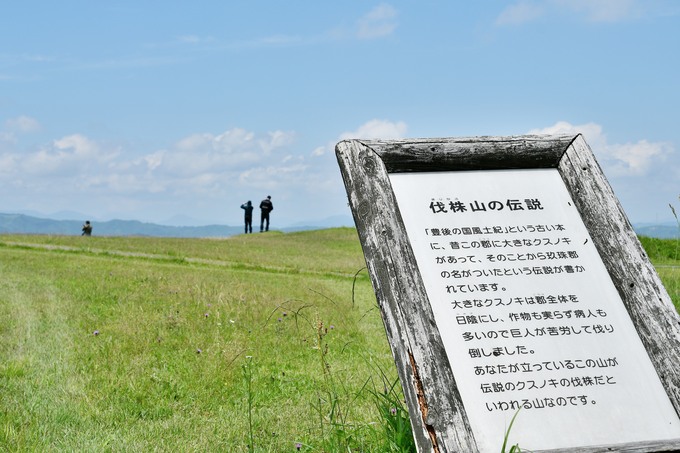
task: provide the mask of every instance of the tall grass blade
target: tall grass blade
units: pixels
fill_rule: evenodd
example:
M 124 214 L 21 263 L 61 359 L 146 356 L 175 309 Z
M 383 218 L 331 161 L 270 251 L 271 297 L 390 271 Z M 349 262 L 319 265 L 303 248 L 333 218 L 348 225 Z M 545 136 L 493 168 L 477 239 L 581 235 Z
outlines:
M 501 453 L 506 453 L 507 444 L 511 430 L 516 418 L 520 412 L 521 408 L 515 412 L 512 418 L 508 427 L 505 434 L 504 439 L 502 446 Z M 521 450 L 518 444 L 514 444 L 507 453 L 521 453 Z

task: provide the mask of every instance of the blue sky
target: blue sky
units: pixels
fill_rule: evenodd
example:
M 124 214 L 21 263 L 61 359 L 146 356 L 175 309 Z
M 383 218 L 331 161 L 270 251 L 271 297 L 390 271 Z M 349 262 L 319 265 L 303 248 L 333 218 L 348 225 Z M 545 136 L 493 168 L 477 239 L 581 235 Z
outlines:
M 30 212 L 51 215 L 67 210 L 94 220 L 130 219 L 172 224 L 181 215 L 189 224 L 241 224 L 241 203 L 273 196 L 272 227 L 350 213 L 333 149 L 342 138 L 375 138 L 442 137 L 583 132 L 632 223 L 674 221 L 668 204 L 679 205 L 680 147 L 680 2 L 659 0 L 427 1 L 260 2 L 90 1 L 39 2 L 28 0 L 3 5 L 0 35 L 0 212 Z

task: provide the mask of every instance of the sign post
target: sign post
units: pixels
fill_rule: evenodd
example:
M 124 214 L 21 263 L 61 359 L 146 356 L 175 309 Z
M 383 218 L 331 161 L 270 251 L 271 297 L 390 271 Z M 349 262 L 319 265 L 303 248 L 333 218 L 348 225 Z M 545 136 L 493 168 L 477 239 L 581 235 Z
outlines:
M 579 136 L 490 137 L 403 141 L 341 141 L 336 147 L 336 153 L 409 410 L 416 443 L 420 452 L 499 452 L 510 420 L 517 414 L 509 439 L 524 450 L 554 452 L 656 452 L 680 449 L 680 318 L 583 137 Z

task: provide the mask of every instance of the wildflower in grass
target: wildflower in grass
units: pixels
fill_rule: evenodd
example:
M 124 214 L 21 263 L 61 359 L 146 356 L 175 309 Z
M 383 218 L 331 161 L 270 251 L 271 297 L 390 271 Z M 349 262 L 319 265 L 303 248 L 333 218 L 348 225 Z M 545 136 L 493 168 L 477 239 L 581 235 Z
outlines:
M 98 336 L 100 333 L 100 331 L 99 330 L 95 330 L 93 333 L 94 336 Z
M 299 451 L 301 450 L 302 444 L 298 442 L 295 445 L 296 450 Z
M 334 325 L 330 325 L 329 328 L 332 330 L 335 328 Z
M 207 319 L 209 317 L 209 313 L 206 312 L 204 315 Z
M 398 410 L 394 407 L 393 406 L 390 410 L 390 412 L 393 416 L 396 415 L 397 411 Z
M 281 322 L 282 320 L 282 318 L 278 318 L 278 322 Z
M 282 314 L 285 318 L 287 316 L 287 312 L 283 312 Z
M 201 354 L 202 353 L 202 349 L 198 348 L 197 348 L 196 352 L 197 354 Z

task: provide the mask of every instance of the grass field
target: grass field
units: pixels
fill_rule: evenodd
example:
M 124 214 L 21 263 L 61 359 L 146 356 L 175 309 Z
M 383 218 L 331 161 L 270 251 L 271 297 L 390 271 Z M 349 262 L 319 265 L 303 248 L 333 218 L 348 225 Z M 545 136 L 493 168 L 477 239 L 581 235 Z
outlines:
M 408 451 L 412 444 L 391 356 L 355 230 L 344 228 L 287 234 L 274 232 L 221 239 L 191 239 L 0 235 L 0 451 L 226 451 L 230 452 L 359 451 L 375 452 Z M 680 302 L 677 242 L 642 239 L 677 307 Z
M 655 266 L 659 275 L 677 310 L 680 312 L 680 240 L 676 239 L 659 239 L 655 238 L 641 237 L 640 241 L 648 255 L 650 260 Z
M 282 451 L 389 450 L 386 422 L 403 422 L 404 412 L 388 407 L 397 395 L 388 391 L 397 378 L 363 260 L 355 229 L 335 229 L 295 234 L 268 233 L 221 240 L 44 236 L 0 236 L 0 451 Z

